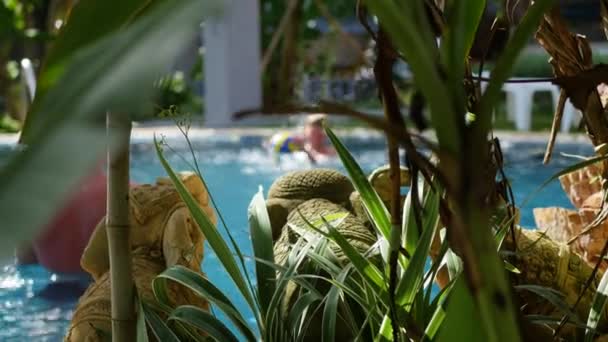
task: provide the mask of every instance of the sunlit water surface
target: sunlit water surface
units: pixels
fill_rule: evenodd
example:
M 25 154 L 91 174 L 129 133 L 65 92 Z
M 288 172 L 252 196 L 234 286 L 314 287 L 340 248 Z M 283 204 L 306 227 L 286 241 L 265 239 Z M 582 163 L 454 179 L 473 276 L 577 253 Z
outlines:
M 231 142 L 195 143 L 196 155 L 211 192 L 228 227 L 246 256 L 251 256 L 251 244 L 247 221 L 247 208 L 252 197 L 260 185 L 266 190 L 275 178 L 287 171 L 312 167 L 305 163 L 287 159 L 278 168 L 266 152 L 262 150 L 258 139 L 242 137 L 237 144 Z M 18 267 L 7 265 L 0 271 L 0 341 L 60 341 L 66 331 L 75 303 L 75 299 L 57 301 L 44 299 L 37 295 L 55 278 L 44 268 L 36 266 Z M 575 160 L 561 156 L 560 152 L 575 154 L 589 154 L 592 150 L 582 145 L 560 145 L 550 166 L 542 166 L 543 145 L 521 143 L 513 144 L 503 143 L 507 176 L 511 181 L 517 203 L 521 203 L 528 195 L 553 174 L 562 168 L 575 162 Z M 131 177 L 137 183 L 154 182 L 157 177 L 165 174 L 156 157 L 151 143 L 137 143 L 132 146 Z M 366 173 L 386 163 L 384 144 L 376 140 L 352 139 L 346 142 L 351 151 Z M 248 316 L 253 327 L 254 322 L 244 302 L 220 266 L 212 250 L 206 246 L 203 269 L 212 281 L 225 291 Z M 531 208 L 541 206 L 571 206 L 557 182 L 552 182 L 548 187 L 531 199 L 522 211 L 522 224 L 531 228 L 534 224 Z M 177 154 L 167 150 L 167 157 L 176 170 L 190 169 L 184 158 L 189 159 L 189 153 L 178 143 L 174 143 Z M 343 169 L 336 159 L 320 166 Z M 249 259 L 248 266 L 252 271 L 252 264 Z

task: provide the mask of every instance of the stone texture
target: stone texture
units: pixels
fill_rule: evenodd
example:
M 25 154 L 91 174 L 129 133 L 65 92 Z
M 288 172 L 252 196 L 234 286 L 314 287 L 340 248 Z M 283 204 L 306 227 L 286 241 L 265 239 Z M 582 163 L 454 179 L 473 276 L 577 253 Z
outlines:
M 134 279 L 138 294 L 144 300 L 153 301 L 154 297 L 151 288 L 152 280 L 169 266 L 180 265 L 202 274 L 201 265 L 203 258 L 203 246 L 205 238 L 198 226 L 191 217 L 188 209 L 169 180 L 163 178 L 154 185 L 146 184 L 133 187 L 130 192 L 130 232 Z M 100 331 L 111 332 L 110 278 L 108 246 L 104 218 L 96 228 L 81 259 L 81 266 L 94 277 L 94 281 L 80 299 L 75 310 L 65 341 L 103 341 Z M 216 224 L 215 214 L 209 204 L 207 192 L 199 177 L 189 172 L 180 175 L 185 185 L 214 225 Z M 173 305 L 194 305 L 208 310 L 208 303 L 202 298 L 177 283 L 170 283 L 168 287 L 169 297 Z

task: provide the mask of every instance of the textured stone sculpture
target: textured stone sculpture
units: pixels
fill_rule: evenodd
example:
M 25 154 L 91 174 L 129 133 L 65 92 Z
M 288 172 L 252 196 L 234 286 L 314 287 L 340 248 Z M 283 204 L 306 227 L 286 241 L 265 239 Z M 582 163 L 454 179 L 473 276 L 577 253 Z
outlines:
M 318 222 L 321 218 L 333 214 L 348 214 L 335 227 L 353 246 L 360 253 L 366 253 L 377 240 L 375 231 L 365 222 L 369 220 L 358 199 L 354 201 L 360 210 L 354 211 L 351 205 L 351 199 L 355 193 L 352 184 L 348 178 L 337 171 L 328 169 L 315 169 L 311 170 L 292 172 L 277 179 L 270 188 L 267 203 L 275 241 L 274 247 L 275 261 L 278 265 L 283 265 L 296 242 L 306 233 L 317 234 L 306 221 L 310 223 Z M 289 282 L 281 306 L 281 312 L 286 318 L 297 299 L 298 287 L 295 283 Z M 309 328 L 306 333 L 305 341 L 317 341 L 321 339 L 322 312 L 317 312 L 312 318 Z M 346 258 L 339 246 L 331 242 L 325 252 L 329 254 L 339 262 L 345 262 Z M 353 338 L 348 329 L 341 328 L 346 324 L 338 317 L 336 336 L 336 340 L 349 340 Z M 327 291 L 330 287 L 324 282 L 318 282 L 318 290 L 322 292 Z M 319 230 L 328 231 L 324 225 L 319 225 Z
M 540 230 L 544 231 L 551 239 L 568 244 L 572 251 L 582 256 L 586 262 L 593 266 L 599 261 L 600 253 L 608 236 L 608 220 L 604 219 L 594 222 L 601 210 L 604 193 L 601 186 L 600 177 L 602 170 L 602 163 L 596 163 L 579 170 L 569 173 L 560 177 L 560 182 L 568 197 L 576 209 L 572 210 L 557 207 L 541 208 L 535 208 L 534 213 L 536 224 Z M 604 271 L 608 265 L 605 260 L 600 266 Z M 594 227 L 591 223 L 597 223 Z
M 190 216 L 189 212 L 169 179 L 159 179 L 155 185 L 146 184 L 133 187 L 130 192 L 130 233 L 134 279 L 139 297 L 148 300 L 153 299 L 151 284 L 154 277 L 170 266 L 181 265 L 189 268 L 197 272 L 201 272 L 204 236 Z M 111 326 L 109 260 L 104 218 L 97 226 L 81 259 L 81 266 L 94 277 L 94 282 L 80 299 L 71 322 L 65 341 L 102 341 L 100 332 L 110 332 Z M 181 173 L 180 176 L 185 185 L 215 225 L 215 215 L 209 204 L 207 191 L 199 177 L 191 173 Z M 168 285 L 169 297 L 174 305 L 187 304 L 207 308 L 207 302 L 179 284 L 172 283 Z
M 346 208 L 350 208 L 349 196 L 354 190 L 353 186 L 349 179 L 336 170 L 328 169 L 312 169 L 314 170 L 299 171 L 291 172 L 277 179 L 270 187 L 266 204 L 270 216 L 273 233 L 273 240 L 278 239 L 291 211 L 299 205 L 308 200 L 313 199 L 324 199 L 342 206 Z
M 335 227 L 359 253 L 365 253 L 377 240 L 375 233 L 366 226 L 363 221 L 347 209 L 339 205 L 324 199 L 311 199 L 299 205 L 289 213 L 286 224 L 282 230 L 279 238 L 275 243 L 275 260 L 278 264 L 282 264 L 289 252 L 289 247 L 297 241 L 301 235 L 299 231 L 313 231 L 304 220 L 311 222 L 317 221 L 326 216 L 332 214 L 346 213 L 348 214 L 340 224 Z M 341 261 L 345 260 L 342 250 L 337 245 L 332 243 L 329 247 L 330 250 L 337 259 Z M 326 227 L 320 225 L 321 230 L 327 231 Z M 298 232 L 295 227 L 299 228 Z
M 356 191 L 349 192 L 348 179 L 335 171 L 327 170 L 311 170 L 295 173 L 291 173 L 279 178 L 271 188 L 267 205 L 275 206 L 274 211 L 269 209 L 274 233 L 278 235 L 275 239 L 275 261 L 280 264 L 286 259 L 291 247 L 301 236 L 300 232 L 308 226 L 302 217 L 312 222 L 325 215 L 346 212 L 350 214 L 338 229 L 354 246 L 359 252 L 363 253 L 376 242 L 376 235 L 369 225 L 369 221 L 359 195 Z M 573 307 L 593 269 L 577 253 L 572 253 L 565 243 L 567 236 L 554 235 L 557 241 L 552 240 L 545 232 L 515 228 L 515 243 L 509 233 L 503 245 L 503 251 L 511 251 L 505 254 L 521 273 L 510 273 L 513 285 L 533 285 L 552 289 L 564 293 L 564 301 Z M 588 194 L 597 193 L 595 185 L 578 188 L 575 181 L 591 179 L 595 175 L 589 169 L 580 174 L 568 176 L 562 180 L 562 184 L 575 203 L 579 203 L 582 212 L 597 209 L 597 196 L 581 199 Z M 564 314 L 535 293 L 520 288 L 518 295 L 525 314 L 538 315 L 550 315 L 560 319 Z M 581 225 L 584 220 L 589 220 L 576 211 L 557 208 L 540 221 L 545 225 L 561 225 L 576 224 Z M 578 317 L 585 323 L 602 271 L 594 277 L 590 287 L 585 293 L 576 310 Z M 382 168 L 373 173 L 373 185 L 385 202 L 388 197 L 387 178 L 388 169 Z M 281 310 L 287 314 L 294 301 L 297 287 L 291 283 Z M 503 217 L 507 207 L 506 203 L 497 207 L 497 213 L 491 217 L 505 223 Z M 344 258 L 338 247 L 334 245 L 329 248 L 339 261 Z M 447 272 L 439 272 L 444 277 L 436 279 L 442 288 L 448 283 Z M 311 322 L 311 326 L 320 326 L 323 315 L 317 314 Z M 310 328 L 306 340 L 317 340 L 321 337 Z M 526 333 L 535 333 L 540 328 L 533 324 L 526 324 Z M 608 322 L 604 317 L 598 327 L 598 331 L 607 331 Z M 436 257 L 439 247 L 439 240 L 435 238 L 432 253 Z M 572 325 L 568 325 L 563 331 L 562 337 L 573 332 Z M 409 181 L 409 174 L 402 169 L 402 179 Z M 320 191 L 315 195 L 320 183 L 325 187 L 325 191 Z M 281 208 L 281 217 L 272 217 L 278 211 L 276 207 Z M 515 224 L 519 222 L 519 213 L 515 209 Z M 348 339 L 348 334 L 342 330 L 343 338 Z M 332 176 L 322 181 L 325 174 Z M 331 193 L 326 189 L 335 189 Z M 312 188 L 306 185 L 313 184 Z
M 566 244 L 556 242 L 537 230 L 516 229 L 517 251 L 510 256 L 510 261 L 521 273 L 510 273 L 513 285 L 532 285 L 550 288 L 563 294 L 563 299 L 569 306 L 573 307 L 584 288 L 587 281 L 592 274 L 592 268 L 580 256 L 571 252 Z M 526 306 L 522 309 L 524 314 L 549 315 L 559 319 L 565 315 L 558 308 L 533 292 L 522 289 L 517 292 L 521 304 Z M 575 313 L 582 322 L 586 322 L 597 287 L 602 275 L 601 271 L 592 279 L 590 287 L 584 293 L 581 300 L 576 307 Z M 597 329 L 605 332 L 608 327 L 607 314 L 608 308 L 606 308 Z M 509 234 L 508 234 L 503 247 L 506 250 L 515 250 L 515 246 Z M 574 327 L 570 326 L 563 331 L 565 335 L 573 332 Z

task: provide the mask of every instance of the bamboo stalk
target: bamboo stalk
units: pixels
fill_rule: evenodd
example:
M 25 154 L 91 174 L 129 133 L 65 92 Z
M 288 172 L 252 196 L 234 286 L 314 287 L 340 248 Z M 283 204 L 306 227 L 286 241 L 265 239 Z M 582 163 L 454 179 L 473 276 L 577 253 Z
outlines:
M 114 342 L 129 342 L 135 340 L 135 325 L 136 321 L 134 299 L 134 284 L 132 276 L 132 264 L 130 247 L 129 220 L 129 150 L 131 123 L 128 115 L 113 113 L 107 113 L 107 128 L 108 140 L 113 139 L 118 148 L 108 148 L 108 169 L 107 205 L 106 226 L 109 249 L 111 280 L 111 296 L 112 334 Z

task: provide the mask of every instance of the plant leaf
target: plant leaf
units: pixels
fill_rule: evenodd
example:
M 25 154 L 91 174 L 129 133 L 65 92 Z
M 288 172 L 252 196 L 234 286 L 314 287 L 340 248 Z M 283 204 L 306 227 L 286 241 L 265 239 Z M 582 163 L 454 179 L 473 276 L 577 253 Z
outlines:
M 274 258 L 272 234 L 272 230 L 263 195 L 263 191 L 261 187 L 258 192 L 253 198 L 248 209 L 248 216 L 253 249 L 256 260 L 260 259 L 274 264 Z M 262 315 L 266 315 L 271 298 L 276 289 L 276 274 L 273 269 L 259 262 L 256 262 L 256 270 L 257 284 L 258 300 L 260 304 Z
M 30 125 L 34 123 L 42 125 L 48 118 L 38 116 L 38 108 L 49 89 L 55 85 L 64 74 L 72 56 L 82 49 L 92 45 L 115 32 L 125 28 L 133 21 L 138 13 L 151 4 L 151 0 L 125 0 L 115 3 L 104 1 L 85 1 L 78 1 L 70 11 L 69 19 L 51 46 L 48 53 L 45 57 L 37 84 L 36 91 L 36 96 L 32 105 L 33 109 L 28 115 L 23 127 L 21 139 L 25 142 L 30 141 Z
M 154 311 L 154 310 L 145 303 L 141 307 L 145 316 L 145 319 L 152 332 L 158 341 L 179 342 L 179 339 L 174 333 L 167 325 Z
M 378 17 L 380 24 L 391 35 L 393 45 L 403 54 L 415 76 L 414 81 L 417 87 L 424 95 L 431 110 L 431 120 L 441 147 L 452 153 L 457 153 L 460 147 L 454 130 L 455 124 L 451 119 L 455 117 L 451 102 L 445 99 L 452 99 L 447 86 L 440 76 L 437 66 L 438 60 L 435 52 L 425 40 L 429 32 L 420 33 L 421 29 L 417 23 L 416 17 L 420 11 L 412 11 L 404 6 L 400 6 L 393 0 L 365 0 L 364 2 L 370 13 Z M 412 5 L 413 1 L 409 1 L 408 5 Z
M 0 215 L 6 236 L 0 243 L 0 257 L 12 257 L 14 246 L 22 241 L 31 239 L 35 232 L 47 222 L 69 193 L 101 158 L 107 142 L 114 142 L 111 136 L 107 141 L 103 116 L 109 110 L 125 113 L 132 113 L 142 110 L 142 104 L 147 103 L 154 91 L 152 85 L 154 80 L 170 64 L 186 42 L 190 41 L 196 27 L 205 16 L 212 1 L 185 0 L 181 1 L 168 1 L 136 21 L 128 27 L 73 53 L 65 67 L 65 71 L 56 83 L 41 100 L 35 112 L 29 113 L 33 119 L 26 141 L 27 145 L 8 160 L 0 171 Z M 158 41 L 163 41 L 163 49 L 158 48 Z M 27 215 L 22 214 L 27 206 Z
M 338 305 L 341 293 L 340 288 L 336 286 L 332 286 L 329 292 L 326 297 L 324 310 L 323 312 L 322 335 L 322 341 L 330 342 L 335 341 L 336 331 L 336 326 L 338 310 Z M 347 268 L 338 275 L 336 282 L 344 282 L 349 272 Z
M 456 281 L 449 284 L 445 290 L 441 292 L 439 296 L 438 303 L 434 312 L 432 316 L 425 329 L 424 336 L 424 340 L 430 341 L 434 340 L 437 333 L 441 327 L 442 327 L 447 314 L 446 308 L 447 306 L 447 301 L 450 295 Z
M 605 306 L 608 298 L 608 272 L 605 272 L 601 279 L 596 291 L 587 321 L 587 327 L 585 334 L 585 342 L 593 341 L 593 337 L 595 336 L 595 332 L 592 330 L 595 330 L 605 310 Z
M 516 267 L 509 262 L 505 260 L 504 261 L 505 265 L 505 269 L 512 273 L 519 274 L 522 272 Z
M 160 146 L 155 137 L 154 142 L 158 157 L 163 167 L 171 179 L 177 191 L 189 210 L 192 217 L 199 227 L 221 263 L 249 305 L 253 312 L 257 312 L 255 302 L 244 278 L 231 251 L 225 241 L 216 229 L 213 224 L 186 188 L 181 180 L 172 169 L 166 160 Z
M 375 227 L 386 239 L 390 239 L 390 234 L 391 226 L 389 218 L 389 214 L 384 204 L 375 190 L 369 182 L 363 171 L 347 149 L 329 127 L 325 126 L 326 135 L 327 134 L 350 177 L 356 190 L 359 192 L 362 201 Z
M 183 266 L 177 265 L 165 270 L 154 279 L 153 283 L 165 280 L 171 280 L 181 284 L 200 296 L 206 299 L 223 311 L 249 341 L 256 341 L 255 333 L 248 327 L 245 319 L 229 298 L 224 295 L 220 289 L 219 289 L 203 276 Z
M 547 300 L 548 301 L 563 313 L 569 316 L 574 322 L 578 324 L 582 324 L 582 322 L 577 315 L 577 314 L 570 309 L 570 305 L 564 300 L 564 295 L 558 291 L 551 288 L 537 285 L 517 285 L 513 287 L 519 291 L 523 290 L 531 292 Z
M 412 191 L 409 191 L 406 197 L 404 202 L 402 222 L 402 230 L 404 233 L 404 240 L 403 244 L 405 249 L 410 257 L 412 256 L 420 238 L 419 233 L 419 228 L 416 223 L 415 216 L 413 211 L 412 200 Z M 408 266 L 406 264 L 404 268 Z
M 293 337 L 305 333 L 301 331 L 303 319 L 306 315 L 310 306 L 317 302 L 321 300 L 321 296 L 317 293 L 309 292 L 299 297 L 291 309 L 288 317 L 289 327 Z
M 457 108 L 465 108 L 465 96 L 462 78 L 465 73 L 465 62 L 473 43 L 478 26 L 484 12 L 486 0 L 470 0 L 468 1 L 450 1 L 446 2 L 446 8 L 445 12 L 447 25 L 441 43 L 441 47 L 442 59 L 446 69 L 451 71 L 446 75 L 452 99 L 459 102 L 453 105 Z
M 146 325 L 145 315 L 141 299 L 137 295 L 136 299 L 138 308 L 137 314 L 136 331 L 136 342 L 148 342 L 148 336 L 147 332 Z
M 409 312 L 415 296 L 423 283 L 424 275 L 424 271 L 439 218 L 438 212 L 439 204 L 439 195 L 437 191 L 429 191 L 428 195 L 429 199 L 424 208 L 423 227 L 422 235 L 406 269 L 404 274 L 399 282 L 396 293 L 396 303 L 401 306 L 405 306 L 405 310 Z
M 276 284 L 276 290 L 272 297 L 265 317 L 263 317 L 267 334 L 271 334 L 275 329 L 281 333 L 284 332 L 283 324 L 285 323 L 277 316 L 281 309 L 280 306 L 285 294 L 287 286 L 293 275 L 297 270 L 305 259 L 308 251 L 312 247 L 312 243 L 309 242 L 304 245 L 302 237 L 292 246 L 290 254 L 286 259 L 284 267 L 287 269 L 279 275 Z
M 543 315 L 525 315 L 524 318 L 530 322 L 534 324 L 543 325 L 553 325 L 557 327 L 562 321 L 562 317 L 555 317 Z M 589 329 L 585 324 L 579 324 L 569 321 L 566 324 L 585 329 Z M 594 328 L 589 330 L 595 332 Z
M 479 326 L 480 319 L 479 312 L 475 307 L 475 303 L 473 298 L 467 289 L 463 278 L 459 277 L 454 284 L 454 289 L 452 290 L 447 303 L 447 312 L 442 325 L 439 331 L 438 342 L 449 341 L 487 342 L 486 337 L 483 331 Z
M 522 50 L 528 43 L 531 36 L 536 29 L 543 15 L 550 9 L 554 2 L 553 0 L 537 0 L 528 7 L 524 16 L 517 26 L 514 32 L 500 55 L 492 72 L 490 81 L 480 101 L 480 114 L 476 116 L 483 122 L 481 126 L 486 127 L 490 125 L 492 116 L 492 112 L 500 94 L 503 83 L 507 80 L 511 73 L 516 60 Z
M 374 342 L 378 342 L 391 341 L 393 340 L 393 333 L 391 321 L 390 317 L 387 313 L 383 319 L 378 333 L 374 339 Z
M 207 312 L 197 307 L 188 305 L 177 307 L 170 315 L 169 320 L 176 320 L 188 324 L 205 332 L 214 340 L 222 342 L 227 341 L 227 342 L 232 341 L 237 342 L 238 340 L 232 332 L 220 321 L 218 319 Z
M 328 237 L 340 246 L 344 254 L 349 260 L 353 266 L 362 276 L 365 281 L 378 293 L 384 293 L 387 291 L 385 279 L 379 269 L 356 250 L 340 232 L 331 225 L 327 224 L 328 233 Z

